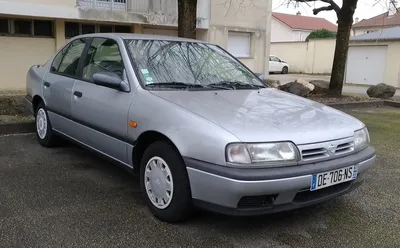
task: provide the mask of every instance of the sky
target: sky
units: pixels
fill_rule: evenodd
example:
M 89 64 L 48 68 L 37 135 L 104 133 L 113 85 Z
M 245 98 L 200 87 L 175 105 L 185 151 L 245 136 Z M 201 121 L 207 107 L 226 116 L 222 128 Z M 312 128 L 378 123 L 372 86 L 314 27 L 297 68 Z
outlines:
M 358 17 L 360 20 L 364 19 L 368 19 L 372 17 L 388 11 L 389 0 L 359 0 L 357 6 L 354 18 Z M 299 11 L 306 16 L 313 16 L 313 12 L 314 6 L 317 7 L 325 6 L 326 4 L 319 1 L 309 3 L 310 6 L 304 3 L 300 3 L 298 8 L 292 4 L 288 6 L 287 4 L 288 0 L 273 0 L 273 6 L 272 8 L 273 12 L 279 12 L 291 14 L 295 14 Z M 316 16 L 322 17 L 336 24 L 337 19 L 336 15 L 334 11 L 322 11 Z M 340 7 L 342 4 L 342 0 L 334 0 Z

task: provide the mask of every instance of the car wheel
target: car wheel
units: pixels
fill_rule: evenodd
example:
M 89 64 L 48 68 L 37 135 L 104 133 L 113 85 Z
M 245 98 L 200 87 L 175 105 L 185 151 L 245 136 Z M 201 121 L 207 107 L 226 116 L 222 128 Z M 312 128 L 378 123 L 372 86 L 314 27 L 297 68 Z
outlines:
M 287 74 L 288 72 L 288 68 L 289 67 L 285 66 L 282 68 L 282 72 L 280 73 L 284 74 Z
M 42 146 L 46 147 L 50 147 L 56 144 L 57 138 L 52 129 L 52 128 L 45 105 L 43 103 L 39 103 L 37 107 L 36 108 L 35 116 L 36 130 L 36 135 L 39 142 Z
M 149 146 L 145 151 L 140 166 L 140 179 L 141 189 L 145 199 L 146 204 L 154 216 L 164 221 L 173 223 L 183 221 L 191 215 L 193 207 L 190 187 L 186 167 L 180 155 L 172 145 L 163 141 L 157 141 Z

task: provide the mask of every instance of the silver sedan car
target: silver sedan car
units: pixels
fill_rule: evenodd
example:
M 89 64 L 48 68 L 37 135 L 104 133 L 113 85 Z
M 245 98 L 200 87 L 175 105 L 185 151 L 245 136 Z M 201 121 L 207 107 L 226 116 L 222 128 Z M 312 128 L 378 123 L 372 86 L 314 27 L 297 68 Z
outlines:
M 127 168 L 140 176 L 141 189 L 147 206 L 156 217 L 168 222 L 175 222 L 187 219 L 196 207 L 231 215 L 257 215 L 289 210 L 322 202 L 350 192 L 363 182 L 363 177 L 375 160 L 375 149 L 371 147 L 367 128 L 361 121 L 330 107 L 266 86 L 263 81 L 243 64 L 221 47 L 201 41 L 170 37 L 132 34 L 92 34 L 75 37 L 62 47 L 46 64 L 32 66 L 27 75 L 27 89 L 26 104 L 36 118 L 37 139 L 42 146 L 49 147 L 54 146 L 60 137 L 67 138 Z

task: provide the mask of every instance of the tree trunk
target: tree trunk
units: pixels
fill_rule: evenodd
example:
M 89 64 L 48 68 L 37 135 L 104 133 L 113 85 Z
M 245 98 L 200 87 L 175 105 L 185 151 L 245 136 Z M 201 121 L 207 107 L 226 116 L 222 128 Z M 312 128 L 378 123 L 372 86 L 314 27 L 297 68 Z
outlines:
M 339 96 L 342 94 L 342 91 L 344 80 L 347 56 L 349 45 L 350 34 L 353 21 L 353 17 L 357 4 L 357 0 L 345 0 L 341 9 L 338 15 L 338 30 L 337 34 L 335 51 L 330 83 L 329 87 L 330 93 L 328 94 Z
M 181 37 L 187 38 L 196 39 L 197 6 L 197 0 L 178 0 L 178 36 Z

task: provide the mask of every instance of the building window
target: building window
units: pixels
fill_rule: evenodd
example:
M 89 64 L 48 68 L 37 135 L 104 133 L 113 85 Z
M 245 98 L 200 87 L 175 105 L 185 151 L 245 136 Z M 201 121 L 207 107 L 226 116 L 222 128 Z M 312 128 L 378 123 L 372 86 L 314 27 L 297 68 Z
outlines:
M 10 34 L 9 27 L 9 20 L 7 19 L 0 19 L 0 35 L 5 35 Z
M 111 25 L 103 25 L 99 26 L 99 32 L 102 33 L 112 33 L 113 31 L 113 26 Z
M 53 23 L 50 21 L 34 20 L 34 36 L 52 37 L 53 35 Z
M 96 33 L 96 27 L 95 25 L 87 24 L 82 24 L 82 29 L 81 27 L 82 32 L 80 33 L 84 34 L 87 34 Z
M 65 24 L 65 37 L 68 38 L 74 37 L 78 35 L 80 35 L 80 30 L 79 23 L 75 23 L 67 22 Z
M 129 26 L 115 26 L 115 28 L 114 32 L 117 33 L 131 33 L 131 27 Z
M 129 26 L 122 26 L 106 25 L 102 25 L 86 24 L 70 22 L 66 22 L 65 25 L 65 37 L 67 38 L 71 38 L 80 35 L 84 34 L 97 33 L 131 33 L 131 27 Z
M 53 37 L 53 21 L 37 20 L 11 19 L 0 18 L 0 35 L 17 36 L 22 36 L 45 37 Z
M 237 57 L 243 58 L 247 58 L 251 57 L 251 33 L 237 32 L 228 32 L 228 52 Z
M 14 30 L 13 34 L 20 35 L 32 35 L 32 22 L 28 20 L 14 20 Z

